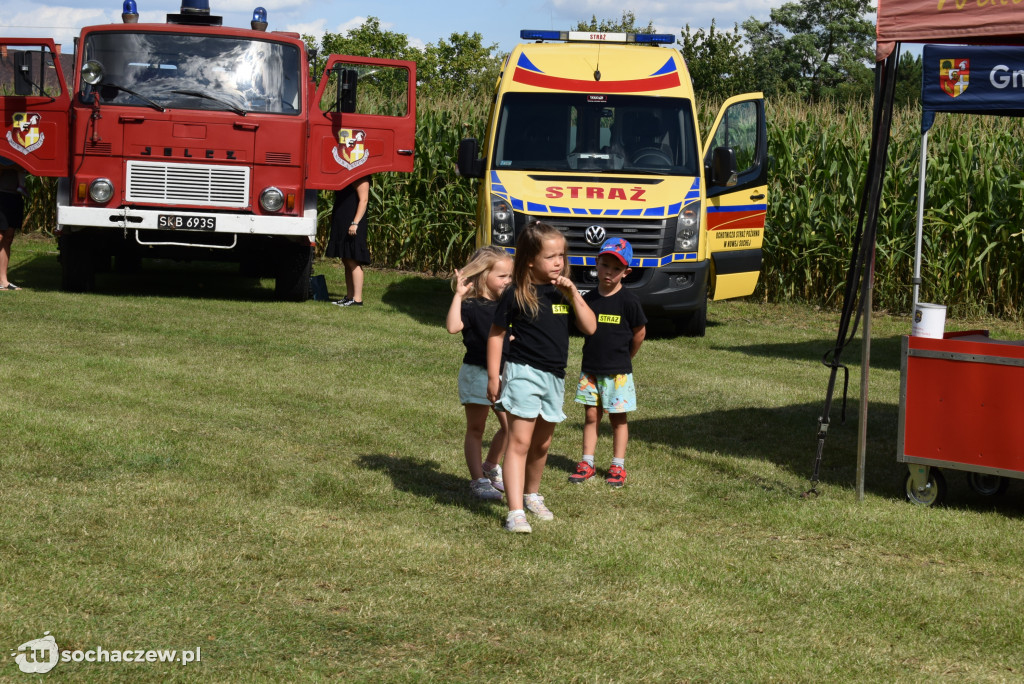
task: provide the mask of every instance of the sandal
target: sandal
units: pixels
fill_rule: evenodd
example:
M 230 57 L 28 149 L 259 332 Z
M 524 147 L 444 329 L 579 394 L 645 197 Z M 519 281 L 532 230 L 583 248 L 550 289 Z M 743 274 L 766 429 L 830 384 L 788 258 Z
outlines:
M 4 290 L 13 291 L 21 290 L 22 288 L 13 284 L 9 282 L 6 286 L 0 286 L 0 290 Z

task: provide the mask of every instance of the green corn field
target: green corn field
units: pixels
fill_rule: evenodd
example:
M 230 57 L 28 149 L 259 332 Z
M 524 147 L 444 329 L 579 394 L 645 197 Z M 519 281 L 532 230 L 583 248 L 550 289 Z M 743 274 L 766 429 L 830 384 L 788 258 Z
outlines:
M 929 138 L 921 300 L 946 304 L 955 316 L 986 313 L 1008 318 L 1021 318 L 1024 308 L 1024 169 L 1021 162 L 1024 122 L 1011 118 L 939 114 Z M 836 308 L 840 305 L 856 227 L 869 150 L 872 103 L 811 105 L 794 98 L 768 101 L 769 150 L 772 160 L 763 274 L 755 297 L 767 302 L 800 301 Z M 483 99 L 440 100 L 424 98 L 419 101 L 415 173 L 379 175 L 372 186 L 370 247 L 376 266 L 445 274 L 462 265 L 475 247 L 475 181 L 458 177 L 455 167 L 456 150 L 462 137 L 483 137 L 489 102 Z M 895 111 L 876 251 L 875 308 L 903 314 L 910 310 L 920 151 L 920 110 L 906 109 Z M 51 179 L 31 179 L 25 230 L 50 232 L 55 225 L 55 182 Z M 326 244 L 333 193 L 321 193 L 319 245 Z M 717 106 L 705 106 L 702 112 L 705 133 Z

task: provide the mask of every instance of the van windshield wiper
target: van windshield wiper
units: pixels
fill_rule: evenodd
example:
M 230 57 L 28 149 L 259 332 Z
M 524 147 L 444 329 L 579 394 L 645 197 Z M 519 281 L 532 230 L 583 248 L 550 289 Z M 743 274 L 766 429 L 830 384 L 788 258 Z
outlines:
M 172 90 L 172 94 L 177 94 L 196 97 L 216 102 L 223 105 L 232 111 L 242 116 L 247 116 L 247 111 L 239 107 L 226 100 L 202 91 L 194 90 Z
M 162 105 L 133 90 L 117 84 L 106 82 L 101 85 L 101 87 L 114 89 L 131 95 L 141 100 L 153 108 L 160 112 L 165 112 L 166 110 Z

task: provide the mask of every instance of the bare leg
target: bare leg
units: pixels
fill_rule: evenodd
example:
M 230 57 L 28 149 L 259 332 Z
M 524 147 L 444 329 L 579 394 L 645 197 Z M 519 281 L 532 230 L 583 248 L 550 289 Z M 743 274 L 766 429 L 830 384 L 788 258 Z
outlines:
M 486 424 L 489 407 L 481 404 L 466 404 L 465 408 L 467 425 L 464 443 L 464 452 L 467 465 L 472 478 L 476 480 L 484 477 L 481 464 L 482 439 Z
M 492 439 L 486 460 L 491 466 L 498 465 L 502 462 L 507 449 L 508 437 L 508 414 L 504 412 L 494 411 L 500 425 L 499 429 L 495 434 Z
M 538 493 L 541 479 L 546 462 L 555 424 L 548 422 L 538 416 L 534 428 L 526 462 L 526 468 L 524 488 L 525 493 Z
M 628 426 L 627 413 L 614 413 L 609 415 L 609 419 L 612 427 L 613 435 L 613 457 L 624 459 L 628 442 Z
M 585 421 L 583 429 L 583 438 L 582 443 L 583 455 L 595 455 L 598 438 L 598 430 L 602 411 L 600 406 L 585 406 Z
M 526 478 L 527 460 L 537 419 L 528 419 L 509 414 L 509 442 L 505 457 L 504 476 L 505 492 L 509 510 L 522 510 L 524 489 Z
M 362 266 L 356 261 L 349 259 L 343 259 L 346 271 L 346 283 L 347 295 L 357 302 L 363 302 L 363 288 L 364 274 Z
M 7 274 L 11 252 L 11 247 L 15 233 L 14 228 L 3 231 L 0 235 L 0 286 L 6 287 L 9 283 Z

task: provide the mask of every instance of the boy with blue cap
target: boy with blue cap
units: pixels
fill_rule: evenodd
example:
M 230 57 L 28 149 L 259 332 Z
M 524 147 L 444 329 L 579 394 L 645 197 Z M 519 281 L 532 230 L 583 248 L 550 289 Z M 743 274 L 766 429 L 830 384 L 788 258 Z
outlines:
M 585 422 L 583 432 L 583 456 L 574 473 L 569 476 L 569 482 L 582 483 L 596 475 L 594 460 L 602 411 L 608 414 L 613 433 L 613 456 L 606 480 L 611 487 L 622 487 L 626 480 L 624 460 L 628 439 L 627 413 L 637 409 L 631 362 L 645 337 L 647 319 L 636 296 L 622 286 L 622 281 L 631 271 L 632 247 L 626 239 L 610 238 L 603 243 L 597 259 L 598 287 L 585 295 L 584 299 L 597 317 L 597 331 L 584 339 L 581 370 L 575 401 L 585 406 Z

